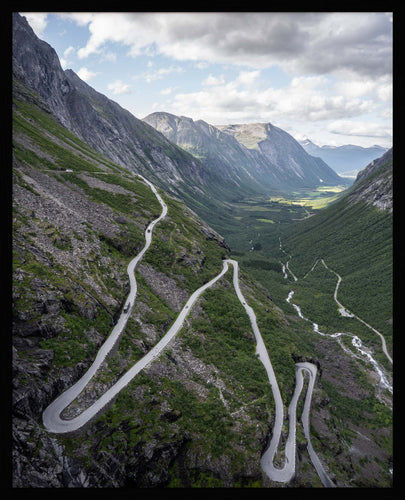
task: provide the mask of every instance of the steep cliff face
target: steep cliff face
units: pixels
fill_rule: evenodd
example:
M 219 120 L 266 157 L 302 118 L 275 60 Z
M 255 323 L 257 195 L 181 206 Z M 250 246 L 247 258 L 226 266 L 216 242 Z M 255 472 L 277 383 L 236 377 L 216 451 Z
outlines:
M 194 157 L 172 143 L 152 127 L 141 121 L 117 104 L 93 89 L 85 83 L 71 70 L 63 70 L 54 49 L 45 42 L 38 39 L 24 17 L 14 12 L 13 17 L 13 71 L 15 76 L 42 97 L 45 103 L 62 124 L 92 147 L 128 170 L 141 173 L 156 184 L 171 193 L 187 201 L 191 207 L 208 216 L 216 209 L 223 206 L 221 199 L 231 196 L 227 191 L 227 186 L 216 172 L 208 169 Z
M 392 184 L 393 178 L 393 155 L 392 148 L 380 157 L 374 160 L 358 174 L 355 182 L 351 190 L 350 199 L 354 201 L 358 200 L 362 200 L 371 205 L 375 206 L 381 210 L 393 211 L 393 188 Z
M 232 125 L 218 127 L 225 133 L 230 134 L 247 147 L 259 151 L 266 160 L 272 165 L 276 172 L 277 176 L 284 185 L 293 188 L 294 184 L 297 187 L 306 187 L 317 186 L 323 183 L 330 185 L 338 185 L 344 182 L 342 178 L 335 172 L 321 159 L 310 156 L 292 136 L 283 130 L 274 126 L 270 123 L 257 123 L 255 124 Z
M 123 166 L 133 165 L 134 169 L 157 179 L 162 179 L 172 186 L 182 185 L 186 179 L 199 186 L 205 186 L 213 181 L 210 175 L 192 156 L 183 154 L 172 144 L 162 136 L 155 133 L 154 129 L 146 126 L 127 111 L 114 102 L 97 92 L 85 83 L 71 70 L 66 70 L 65 74 L 73 90 L 66 96 L 66 105 L 73 127 L 73 131 L 88 144 L 110 157 L 114 161 Z
M 362 170 L 358 174 L 356 179 L 356 183 L 359 183 L 372 174 L 378 170 L 381 166 L 387 166 L 392 172 L 393 153 L 393 149 L 391 148 L 382 155 L 374 159 Z
M 345 180 L 340 177 L 319 158 L 312 157 L 286 132 L 270 124 L 255 124 L 220 126 L 215 127 L 201 120 L 194 121 L 190 118 L 176 116 L 168 113 L 160 112 L 149 115 L 143 119 L 171 140 L 198 158 L 205 164 L 232 182 L 251 187 L 260 193 L 270 189 L 292 189 L 300 187 L 312 187 L 324 184 L 332 185 L 345 183 Z
M 274 167 L 258 152 L 247 148 L 231 135 L 222 132 L 217 128 L 201 120 L 194 121 L 190 118 L 163 112 L 155 112 L 142 119 L 179 146 L 198 158 L 211 170 L 215 171 L 225 180 L 236 188 L 235 196 L 249 194 L 249 192 L 263 194 L 270 188 L 275 189 L 283 184 L 283 178 L 274 171 Z
M 43 41 L 38 39 L 26 20 L 17 13 L 13 13 L 13 35 L 12 44 L 13 70 L 17 77 L 26 83 L 29 88 L 35 89 L 38 94 L 43 97 L 51 109 L 63 125 L 69 128 L 71 124 L 69 113 L 65 105 L 65 96 L 70 93 L 73 89 L 60 65 L 59 59 L 55 51 L 50 45 Z

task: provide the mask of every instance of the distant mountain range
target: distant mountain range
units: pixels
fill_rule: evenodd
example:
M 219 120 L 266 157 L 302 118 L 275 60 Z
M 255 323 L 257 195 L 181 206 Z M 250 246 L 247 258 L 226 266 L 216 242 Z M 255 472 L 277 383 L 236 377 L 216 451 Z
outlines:
M 161 133 L 167 138 L 193 155 L 204 163 L 209 170 L 213 170 L 223 178 L 245 188 L 249 186 L 253 189 L 295 189 L 301 187 L 314 187 L 324 183 L 330 185 L 342 184 L 342 178 L 323 161 L 308 154 L 291 135 L 269 123 L 221 126 L 213 126 L 201 120 L 195 121 L 188 117 L 178 116 L 165 112 L 155 112 L 142 119 Z
M 279 176 L 285 179 L 285 183 L 292 187 L 294 185 L 297 187 L 314 187 L 323 183 L 329 185 L 333 185 L 342 184 L 342 178 L 339 176 L 321 159 L 308 154 L 292 136 L 283 130 L 269 123 L 256 123 L 254 124 L 243 124 L 223 126 L 218 127 L 224 132 L 234 137 L 242 144 L 251 150 L 257 150 L 266 160 L 274 165 Z
M 299 141 L 306 152 L 325 161 L 331 167 L 340 174 L 355 178 L 358 171 L 364 168 L 373 160 L 380 157 L 388 149 L 377 145 L 366 148 L 354 145 L 332 146 L 327 145 L 319 146 L 315 144 L 309 139 Z
M 243 191 L 249 188 L 256 192 L 261 192 L 263 188 L 261 184 L 263 182 L 265 186 L 278 186 L 281 182 L 270 165 L 255 151 L 249 151 L 235 139 L 223 133 L 217 128 L 201 120 L 195 121 L 188 117 L 178 116 L 164 112 L 154 112 L 142 120 L 161 133 L 172 142 L 191 154 L 205 165 L 207 170 L 216 172 L 228 185 L 233 185 L 239 190 Z
M 206 217 L 214 210 L 223 207 L 222 201 L 235 195 L 214 171 L 210 171 L 197 159 L 167 139 L 161 134 L 110 99 L 95 90 L 84 82 L 71 70 L 63 70 L 55 50 L 48 44 L 37 37 L 24 17 L 16 13 L 13 17 L 13 77 L 31 89 L 42 98 L 46 107 L 59 119 L 60 123 L 96 150 L 125 168 L 141 174 L 170 193 L 186 201 L 191 208 L 196 209 Z
M 132 173 L 141 173 L 157 186 L 169 212 L 154 228 L 152 242 L 136 270 L 138 286 L 136 302 L 128 315 L 127 328 L 88 385 L 62 416 L 68 420 L 90 406 L 163 337 L 192 293 L 217 275 L 232 249 L 207 222 L 216 221 L 237 239 L 260 220 L 247 202 L 248 221 L 235 215 L 233 199 L 256 193 L 342 183 L 342 179 L 321 159 L 312 157 L 288 134 L 269 123 L 215 127 L 199 120 L 158 113 L 142 121 L 83 82 L 72 70 L 63 71 L 54 49 L 37 38 L 24 17 L 13 12 L 12 191 L 12 280 L 11 295 L 12 339 L 12 488 L 107 488 L 190 487 L 253 488 L 278 486 L 266 477 L 259 462 L 273 432 L 274 406 L 266 372 L 255 352 L 254 336 L 228 275 L 204 295 L 167 351 L 154 359 L 83 432 L 72 435 L 47 433 L 41 419 L 44 409 L 87 370 L 126 305 L 128 290 L 127 262 L 145 246 L 145 232 L 162 208 L 147 183 Z M 272 285 L 286 308 L 285 294 L 298 283 L 282 276 L 279 234 L 303 289 L 308 284 L 301 278 L 320 257 L 344 277 L 338 298 L 385 334 L 392 353 L 392 150 L 363 169 L 354 183 L 335 203 L 301 220 L 292 219 L 297 206 L 274 202 L 286 223 L 265 225 L 272 231 L 263 236 L 263 261 L 257 260 L 259 246 L 243 258 L 262 274 L 258 283 L 242 264 L 239 279 L 263 329 L 281 394 L 292 396 L 296 360 L 315 362 L 319 370 L 311 411 L 311 435 L 337 487 L 392 487 L 392 432 L 390 410 L 374 397 L 375 382 L 366 365 L 326 338 L 316 338 L 307 323 L 280 307 Z M 297 426 L 297 469 L 291 487 L 320 487 L 320 482 L 306 457 L 307 438 Z M 318 281 L 315 308 L 326 316 L 336 282 Z M 369 337 L 372 350 L 380 349 L 379 338 Z M 274 257 L 268 250 L 274 244 Z

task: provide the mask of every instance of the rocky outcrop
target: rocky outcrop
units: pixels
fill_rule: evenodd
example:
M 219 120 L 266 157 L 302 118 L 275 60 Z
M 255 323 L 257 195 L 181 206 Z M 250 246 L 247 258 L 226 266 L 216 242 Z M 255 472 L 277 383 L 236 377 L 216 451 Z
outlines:
M 13 13 L 13 66 L 15 74 L 30 88 L 35 90 L 46 101 L 50 108 L 58 118 L 62 124 L 69 128 L 70 122 L 70 117 L 65 105 L 65 101 L 64 97 L 73 90 L 60 65 L 59 59 L 55 51 L 50 45 L 43 41 L 38 39 L 26 20 L 16 13 Z
M 352 201 L 364 200 L 367 204 L 377 207 L 380 210 L 393 212 L 393 164 L 392 148 L 379 158 L 371 162 L 366 168 L 359 172 L 348 199 Z
M 170 140 L 200 159 L 209 170 L 217 172 L 225 181 L 241 192 L 249 189 L 257 193 L 263 193 L 263 187 L 276 187 L 280 181 L 273 169 L 274 167 L 257 152 L 248 149 L 229 134 L 223 133 L 220 129 L 200 120 L 195 121 L 189 117 L 179 116 L 164 112 L 156 112 L 144 117 L 143 121 L 147 123 L 163 134 Z
M 245 186 L 258 192 L 271 188 L 287 188 L 317 186 L 323 183 L 331 185 L 340 184 L 344 181 L 319 158 L 311 157 L 291 135 L 269 123 L 265 124 L 260 123 L 241 125 L 213 126 L 201 120 L 196 121 L 184 116 L 179 117 L 166 112 L 155 112 L 142 119 L 169 139 L 196 156 L 210 169 L 214 169 L 224 178 L 241 187 Z
M 371 162 L 362 170 L 358 174 L 356 179 L 356 183 L 359 183 L 364 180 L 375 172 L 381 167 L 389 164 L 392 170 L 393 154 L 393 150 L 392 148 L 387 151 L 381 156 L 375 159 Z
M 140 173 L 165 190 L 179 197 L 200 210 L 202 205 L 209 207 L 221 205 L 221 201 L 212 199 L 212 191 L 220 184 L 225 194 L 229 188 L 215 171 L 208 169 L 197 159 L 172 143 L 152 127 L 140 120 L 123 108 L 86 84 L 70 69 L 64 71 L 54 50 L 49 44 L 38 39 L 25 18 L 17 13 L 13 13 L 13 75 L 39 95 L 49 109 L 60 121 L 67 128 L 95 149 L 126 169 Z M 200 200 L 195 204 L 194 199 Z
M 258 151 L 266 161 L 272 165 L 279 182 L 278 188 L 311 187 L 322 185 L 338 185 L 344 183 L 343 179 L 322 160 L 308 154 L 292 136 L 283 130 L 269 123 L 255 123 L 253 124 L 238 124 L 218 127 L 224 132 L 231 135 L 247 147 Z

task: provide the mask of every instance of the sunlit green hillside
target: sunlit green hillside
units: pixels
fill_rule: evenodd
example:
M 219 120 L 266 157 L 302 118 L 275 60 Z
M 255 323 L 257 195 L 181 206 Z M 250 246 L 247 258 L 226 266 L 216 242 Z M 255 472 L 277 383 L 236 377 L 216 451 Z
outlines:
M 285 251 L 291 255 L 290 267 L 297 276 L 303 276 L 311 267 L 317 258 L 323 257 L 327 264 L 342 276 L 343 280 L 339 290 L 339 296 L 345 305 L 386 334 L 390 334 L 392 322 L 392 239 L 393 233 L 392 214 L 360 201 L 351 204 L 346 197 L 315 215 L 289 228 L 282 239 Z
M 265 476 L 259 460 L 268 443 L 274 421 L 274 401 L 265 369 L 255 354 L 255 340 L 246 314 L 235 293 L 230 272 L 200 298 L 179 333 L 165 351 L 139 374 L 89 427 L 73 436 L 50 435 L 42 424 L 42 412 L 54 398 L 80 378 L 87 369 L 121 312 L 128 292 L 127 263 L 143 248 L 145 228 L 162 210 L 149 187 L 140 178 L 105 158 L 60 125 L 40 98 L 18 82 L 14 85 L 13 115 L 13 480 L 16 487 L 207 487 L 280 487 Z M 294 219 L 308 217 L 308 209 L 297 204 L 245 202 L 238 213 L 228 203 L 229 214 L 213 213 L 234 243 L 240 241 L 241 287 L 248 303 L 256 312 L 258 324 L 271 359 L 286 410 L 295 387 L 295 360 L 312 360 L 322 368 L 313 397 L 311 417 L 313 444 L 338 486 L 391 485 L 391 411 L 375 398 L 375 382 L 369 379 L 363 365 L 346 356 L 333 341 L 319 342 L 308 323 L 299 320 L 292 310 L 278 307 L 278 297 L 284 301 L 291 280 L 284 284 L 278 246 L 279 234 L 292 254 L 291 266 L 299 273 L 312 258 L 296 259 L 298 243 L 286 234 Z M 191 293 L 220 272 L 223 258 L 231 254 L 224 239 L 180 201 L 159 190 L 168 207 L 168 215 L 155 226 L 151 245 L 136 271 L 139 292 L 125 332 L 92 381 L 65 412 L 64 418 L 70 418 L 90 405 L 136 361 L 146 354 L 166 333 Z M 308 455 L 302 425 L 297 421 L 297 473 L 290 486 L 322 486 Z M 357 444 L 355 428 L 368 437 L 361 455 L 352 457 L 349 446 Z M 278 283 L 276 291 L 261 279 L 271 274 Z M 366 462 L 363 455 L 369 450 L 379 460 Z M 273 229 L 260 240 L 262 228 Z M 282 439 L 284 444 L 288 423 L 286 419 Z M 351 393 L 344 391 L 349 380 Z

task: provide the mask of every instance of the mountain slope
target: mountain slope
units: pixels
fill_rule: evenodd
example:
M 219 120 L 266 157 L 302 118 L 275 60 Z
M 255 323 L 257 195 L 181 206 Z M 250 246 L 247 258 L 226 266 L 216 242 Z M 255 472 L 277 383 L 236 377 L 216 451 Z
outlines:
M 364 168 L 368 163 L 382 155 L 386 150 L 386 149 L 376 145 L 371 147 L 365 148 L 353 145 L 333 146 L 324 145 L 320 147 L 318 146 L 308 139 L 301 141 L 299 141 L 306 152 L 313 156 L 321 158 L 324 161 L 333 169 L 338 173 L 342 174 L 346 172 L 357 171 Z
M 254 342 L 248 319 L 233 290 L 232 277 L 227 275 L 200 299 L 187 324 L 167 350 L 122 391 L 113 405 L 82 433 L 75 436 L 56 436 L 47 433 L 41 424 L 42 413 L 49 403 L 83 374 L 112 327 L 124 304 L 128 286 L 127 263 L 143 246 L 143 229 L 161 210 L 149 187 L 134 175 L 97 152 L 58 123 L 44 100 L 15 80 L 13 104 L 13 487 L 101 487 L 280 486 L 269 481 L 260 468 L 260 457 L 268 439 L 274 417 L 274 404 L 266 374 L 254 351 Z M 107 358 L 92 385 L 66 410 L 65 417 L 73 416 L 102 393 L 133 363 L 149 351 L 164 334 L 191 293 L 220 271 L 227 248 L 222 238 L 180 202 L 161 192 L 170 212 L 155 228 L 151 246 L 137 270 L 138 296 L 118 349 Z M 317 343 L 306 326 L 286 318 L 268 297 L 268 292 L 242 272 L 242 290 L 255 312 L 266 345 L 271 346 L 271 359 L 285 404 L 290 401 L 294 387 L 294 359 L 322 359 Z M 353 476 L 352 469 L 357 459 L 345 451 L 335 454 L 343 442 L 338 430 L 341 422 L 321 404 L 330 397 L 320 381 L 310 419 L 318 433 L 312 437 L 315 450 L 321 450 L 336 485 L 362 484 L 364 473 Z M 301 430 L 296 437 L 300 452 L 294 485 L 321 486 L 305 454 L 305 440 Z M 327 347 L 344 369 L 354 394 L 368 395 L 372 389 L 359 388 L 357 371 L 333 343 Z M 385 465 L 388 453 L 366 440 L 356 446 L 378 455 Z M 334 367 L 322 362 L 323 378 L 334 380 Z M 388 481 L 382 466 L 372 482 L 383 486 Z M 360 419 L 360 432 L 370 435 L 366 424 Z M 330 425 L 324 426 L 325 411 Z
M 55 51 L 45 42 L 38 39 L 24 17 L 14 12 L 13 17 L 13 72 L 15 77 L 39 94 L 61 123 L 89 145 L 126 169 L 143 174 L 146 178 L 187 202 L 190 207 L 209 220 L 215 212 L 227 210 L 221 200 L 232 198 L 235 194 L 215 171 L 209 170 L 194 157 L 169 141 L 152 127 L 134 117 L 133 115 L 83 82 L 72 70 L 63 71 Z
M 276 172 L 273 165 L 266 160 L 258 151 L 250 150 L 240 143 L 232 136 L 222 132 L 217 128 L 201 120 L 194 121 L 190 118 L 176 116 L 169 113 L 155 112 L 142 119 L 164 135 L 169 139 L 202 161 L 208 169 L 216 172 L 228 182 L 234 184 L 238 189 L 239 197 L 243 194 L 263 194 L 266 189 L 276 189 L 284 184 L 283 176 Z
M 291 267 L 297 275 L 304 275 L 317 259 L 323 257 L 328 265 L 344 278 L 339 291 L 340 300 L 349 308 L 386 335 L 390 346 L 392 342 L 392 237 L 393 233 L 392 218 L 392 149 L 360 173 L 356 181 L 339 200 L 310 218 L 294 225 L 283 238 L 286 251 L 292 256 Z
M 259 193 L 268 190 L 284 190 L 317 186 L 323 183 L 334 185 L 345 183 L 342 179 L 321 160 L 308 155 L 289 134 L 269 124 L 232 125 L 215 127 L 201 120 L 194 121 L 190 118 L 176 116 L 169 113 L 159 112 L 148 115 L 143 119 L 171 140 L 201 160 L 209 168 L 217 172 L 225 178 L 230 178 L 232 183 L 236 180 L 241 187 L 251 187 Z
M 392 158 L 392 148 L 381 157 L 370 163 L 366 168 L 359 172 L 354 185 L 350 192 L 350 200 L 362 200 L 369 205 L 373 205 L 382 210 L 392 212 L 393 210 L 393 194 L 392 185 L 393 181 Z
M 243 124 L 239 124 L 217 127 L 222 131 L 233 136 L 241 143 L 250 149 L 259 151 L 261 154 L 270 164 L 275 166 L 276 172 L 282 181 L 284 185 L 290 188 L 299 187 L 312 187 L 317 186 L 323 183 L 327 185 L 338 185 L 344 182 L 322 159 L 310 156 L 291 135 L 279 128 L 274 126 L 270 123 Z
M 364 180 L 371 177 L 380 167 L 385 166 L 385 169 L 390 173 L 391 177 L 391 185 L 387 186 L 385 193 L 391 192 L 392 195 L 392 172 L 393 152 L 392 148 L 385 152 L 382 156 L 375 159 L 362 170 L 358 174 L 355 182 L 358 186 Z
M 161 208 L 148 186 L 121 167 L 99 154 L 57 123 L 44 102 L 30 90 L 16 82 L 14 87 L 13 170 L 13 429 L 14 442 L 13 483 L 15 487 L 79 487 L 160 486 L 178 479 L 180 474 L 170 467 L 184 466 L 184 460 L 193 461 L 193 467 L 180 475 L 184 482 L 215 481 L 219 484 L 235 481 L 263 481 L 259 464 L 260 452 L 267 435 L 266 418 L 257 419 L 254 414 L 267 415 L 272 406 L 253 404 L 247 415 L 239 420 L 239 430 L 249 436 L 249 445 L 256 448 L 253 454 L 243 444 L 229 454 L 232 441 L 239 440 L 241 435 L 220 419 L 229 419 L 218 396 L 218 387 L 223 388 L 236 405 L 268 394 L 266 376 L 255 356 L 251 337 L 242 335 L 247 325 L 231 289 L 220 293 L 227 308 L 208 313 L 218 303 L 218 292 L 211 291 L 211 299 L 200 301 L 201 305 L 189 321 L 193 334 L 179 336 L 167 352 L 130 385 L 111 408 L 88 430 L 75 438 L 48 435 L 40 424 L 42 411 L 58 394 L 71 385 L 86 369 L 114 323 L 124 303 L 128 285 L 126 263 L 143 247 L 143 229 Z M 167 330 L 191 292 L 222 270 L 222 259 L 228 252 L 222 238 L 180 202 L 162 193 L 170 211 L 164 221 L 156 226 L 151 246 L 137 270 L 138 294 L 136 305 L 118 349 L 105 362 L 95 382 L 67 412 L 73 412 L 88 404 L 136 360 L 145 354 Z M 213 335 L 210 318 L 223 323 L 223 334 L 229 336 L 231 326 L 225 327 L 227 314 L 241 324 L 233 332 L 238 332 L 238 356 L 231 356 L 232 342 L 225 338 L 201 351 L 198 342 L 205 342 Z M 207 431 L 223 426 L 218 439 Z M 223 453 L 234 460 L 221 466 Z M 219 347 L 223 360 L 215 353 Z
M 148 185 L 130 171 L 98 152 L 62 125 L 48 101 L 16 78 L 13 83 L 13 310 L 13 403 L 13 487 L 37 487 L 137 488 L 144 487 L 280 487 L 264 476 L 259 460 L 271 434 L 274 421 L 274 403 L 264 368 L 255 355 L 254 338 L 246 313 L 235 295 L 231 275 L 227 275 L 199 299 L 184 327 L 163 355 L 151 363 L 86 430 L 72 437 L 47 434 L 42 424 L 42 412 L 54 398 L 74 383 L 89 366 L 125 304 L 128 289 L 127 262 L 143 248 L 145 227 L 160 213 L 160 206 Z M 307 325 L 292 315 L 286 315 L 270 300 L 268 292 L 243 271 L 240 276 L 243 293 L 257 315 L 257 322 L 267 346 L 286 407 L 295 388 L 295 360 L 311 360 L 320 367 L 311 415 L 313 444 L 337 486 L 390 486 L 390 412 L 373 397 L 375 387 L 365 376 L 362 365 L 347 357 L 333 341 L 320 342 Z M 117 349 L 107 358 L 93 382 L 65 412 L 68 419 L 90 404 L 165 334 L 191 293 L 221 271 L 222 259 L 230 251 L 222 238 L 182 202 L 159 189 L 169 213 L 154 229 L 152 243 L 136 271 L 138 286 L 137 299 Z M 322 486 L 306 453 L 306 442 L 299 422 L 297 438 L 297 473 L 290 486 Z M 337 402 L 342 409 L 342 397 L 337 391 L 339 374 L 343 373 L 349 411 L 336 413 Z M 349 424 L 361 433 L 354 438 L 347 430 Z M 275 458 L 281 466 L 282 454 Z M 44 82 L 57 80 L 50 75 Z M 365 460 L 370 455 L 379 461 Z M 347 444 L 353 442 L 354 454 Z

